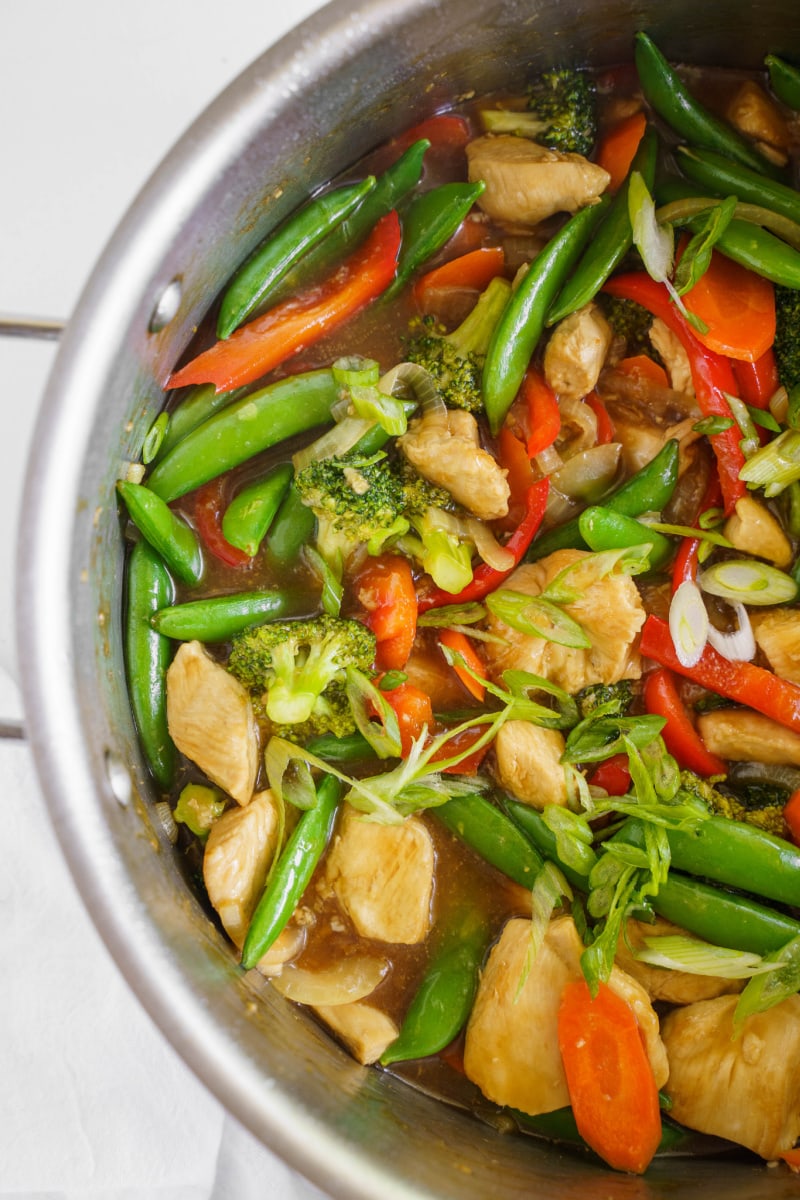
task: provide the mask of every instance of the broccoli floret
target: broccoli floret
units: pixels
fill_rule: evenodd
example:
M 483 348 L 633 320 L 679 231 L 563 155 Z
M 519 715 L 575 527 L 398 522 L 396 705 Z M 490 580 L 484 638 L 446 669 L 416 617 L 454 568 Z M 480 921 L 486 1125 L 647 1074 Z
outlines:
M 311 715 L 306 721 L 287 725 L 272 723 L 271 731 L 274 735 L 304 746 L 313 739 L 323 736 L 332 736 L 336 738 L 348 737 L 356 732 L 357 727 L 344 685 L 335 681 L 327 687 L 316 703 Z
M 700 801 L 716 815 L 751 824 L 780 837 L 787 837 L 788 832 L 783 816 L 783 807 L 786 797 L 785 793 L 778 795 L 779 788 L 762 788 L 748 796 L 735 794 L 703 779 L 690 771 L 684 769 L 681 773 L 681 789 Z
M 341 727 L 341 701 L 335 688 L 342 685 L 347 666 L 351 665 L 363 671 L 371 670 L 376 650 L 376 638 L 362 622 L 323 614 L 314 618 L 277 622 L 247 629 L 233 638 L 227 669 L 254 695 L 262 698 L 267 718 L 277 726 L 299 726 L 314 719 L 314 733 L 334 730 Z
M 610 705 L 605 714 L 613 717 L 626 715 L 632 702 L 633 694 L 633 682 L 628 679 L 623 679 L 614 684 L 594 684 L 584 687 L 575 697 L 581 719 L 585 719 L 601 706 Z
M 776 327 L 774 350 L 780 383 L 789 391 L 800 382 L 800 291 L 775 285 Z
M 649 334 L 653 321 L 652 314 L 641 305 L 634 301 L 601 293 L 597 298 L 603 312 L 616 336 L 625 340 L 627 355 L 645 354 L 660 362 L 660 358 L 649 339 Z
M 590 154 L 597 138 L 597 122 L 594 84 L 585 72 L 567 66 L 544 71 L 537 81 L 528 88 L 527 102 L 529 111 L 533 113 L 541 127 L 536 134 L 536 141 L 560 152 L 573 152 L 586 156 Z
M 448 333 L 434 318 L 427 317 L 415 323 L 422 325 L 424 331 L 410 341 L 406 350 L 407 359 L 426 368 L 434 378 L 445 402 L 449 407 L 474 412 L 482 412 L 484 407 L 481 389 L 481 376 L 483 363 L 491 336 L 505 307 L 510 291 L 510 284 L 503 277 L 495 277 L 480 295 L 475 305 L 463 322 L 454 330 Z

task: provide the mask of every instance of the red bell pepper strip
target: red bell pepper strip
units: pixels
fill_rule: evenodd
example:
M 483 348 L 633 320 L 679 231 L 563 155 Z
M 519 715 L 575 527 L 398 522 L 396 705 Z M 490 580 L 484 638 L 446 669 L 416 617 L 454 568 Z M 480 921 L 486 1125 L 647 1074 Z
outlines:
M 767 351 L 753 362 L 741 360 L 730 360 L 739 388 L 740 398 L 750 406 L 765 409 L 780 385 L 774 350 L 770 347 Z
M 206 548 L 219 560 L 231 568 L 251 566 L 255 560 L 249 555 L 226 540 L 222 531 L 222 517 L 226 504 L 226 487 L 223 476 L 219 476 L 196 490 L 194 501 L 194 520 L 198 535 Z
M 624 752 L 611 757 L 600 763 L 588 773 L 587 778 L 588 785 L 601 788 L 610 796 L 623 796 L 631 789 L 631 780 L 628 756 Z
M 416 636 L 417 614 L 417 595 L 409 561 L 402 556 L 386 554 L 371 559 L 357 575 L 354 585 L 354 591 L 359 605 L 365 612 L 364 623 L 374 632 L 377 642 L 376 665 L 382 670 L 401 670 L 406 665 Z
M 545 477 L 535 483 L 529 488 L 526 499 L 526 510 L 524 518 L 503 547 L 510 552 L 514 560 L 513 564 L 509 569 L 501 571 L 482 563 L 476 568 L 471 583 L 459 593 L 453 594 L 441 589 L 436 589 L 419 597 L 419 612 L 446 605 L 465 603 L 480 600 L 493 591 L 508 577 L 523 558 L 540 526 L 544 516 L 550 481 Z
M 682 539 L 674 557 L 672 569 L 672 590 L 673 594 L 683 582 L 696 580 L 698 565 L 698 555 L 702 539 L 686 537 Z M 702 514 L 712 508 L 718 507 L 721 502 L 721 492 L 717 475 L 715 471 L 710 478 L 703 498 L 700 505 L 695 525 L 697 525 Z
M 613 423 L 606 407 L 597 392 L 593 390 L 585 397 L 585 401 L 595 414 L 597 421 L 597 445 L 607 444 L 613 441 L 615 437 L 615 431 Z
M 648 713 L 662 717 L 667 721 L 661 734 L 668 750 L 680 766 L 704 777 L 726 774 L 726 765 L 722 759 L 707 750 L 682 701 L 673 675 L 667 668 L 660 668 L 647 674 L 644 682 L 643 693 L 644 702 Z
M 521 392 L 527 411 L 528 434 L 526 447 L 529 458 L 533 458 L 554 444 L 561 427 L 561 417 L 556 395 L 544 378 L 535 368 L 529 367 L 522 381 Z
M 434 724 L 434 718 L 431 700 L 427 693 L 409 682 L 405 681 L 398 686 L 381 693 L 393 710 L 398 720 L 402 756 L 407 757 L 415 739 L 419 737 L 424 727 L 431 731 Z
M 446 745 L 434 753 L 430 761 L 435 762 L 443 759 L 447 759 L 461 753 L 479 740 L 485 734 L 485 726 L 480 725 L 465 729 L 449 739 Z M 446 774 L 471 775 L 477 772 L 483 759 L 491 747 L 491 743 L 487 743 L 472 754 L 469 754 L 454 765 L 442 768 L 442 773 Z
M 323 283 L 281 303 L 239 328 L 228 338 L 217 342 L 169 377 L 166 388 L 175 388 L 190 384 L 213 383 L 217 392 L 230 390 L 253 382 L 340 325 L 383 292 L 395 276 L 402 229 L 395 210 L 379 220 L 362 246 Z
M 800 789 L 793 792 L 783 809 L 783 817 L 791 835 L 792 839 L 796 845 L 800 846 Z
M 457 148 L 465 146 L 470 137 L 469 125 L 465 117 L 452 113 L 441 113 L 428 118 L 406 130 L 389 141 L 386 147 L 401 154 L 412 145 L 422 139 L 428 140 L 433 148 Z
M 676 334 L 688 355 L 696 397 L 704 416 L 721 416 L 733 420 L 733 416 L 725 394 L 736 394 L 737 386 L 729 360 L 702 345 L 695 336 L 689 324 L 671 301 L 667 288 L 642 271 L 612 276 L 603 287 L 610 294 L 636 301 L 660 319 Z M 745 494 L 746 488 L 738 474 L 746 462 L 740 445 L 741 433 L 735 420 L 733 426 L 709 437 L 716 456 L 726 515 L 730 515 L 737 500 Z
M 750 707 L 791 729 L 800 732 L 800 686 L 781 678 L 770 671 L 748 662 L 729 660 L 707 644 L 699 660 L 693 667 L 684 667 L 677 656 L 667 621 L 654 615 L 649 615 L 642 630 L 640 648 L 642 655 L 724 697 Z
M 581 979 L 567 984 L 562 995 L 558 1013 L 558 1040 L 575 1122 L 583 1139 L 613 1168 L 641 1174 L 645 1171 L 660 1143 L 662 1131 L 658 1093 L 649 1059 L 634 1011 L 629 1004 L 602 981 L 594 999 L 585 980 Z
M 462 657 L 467 665 L 473 672 L 481 677 L 485 676 L 486 667 L 469 638 L 463 633 L 457 630 L 445 628 L 439 632 L 438 637 L 439 642 Z M 453 669 L 458 677 L 471 694 L 480 702 L 485 698 L 485 686 L 473 677 L 460 665 L 456 664 Z
M 497 434 L 497 458 L 500 466 L 507 471 L 506 478 L 510 491 L 508 516 L 497 520 L 496 527 L 509 532 L 514 530 L 522 520 L 526 509 L 526 499 L 530 488 L 535 481 L 534 470 L 523 441 L 513 430 L 507 420 Z
M 446 289 L 463 288 L 482 292 L 493 279 L 502 273 L 505 265 L 505 255 L 501 246 L 480 246 L 434 268 L 421 276 L 414 285 L 414 298 L 424 312 L 431 311 L 434 294 Z

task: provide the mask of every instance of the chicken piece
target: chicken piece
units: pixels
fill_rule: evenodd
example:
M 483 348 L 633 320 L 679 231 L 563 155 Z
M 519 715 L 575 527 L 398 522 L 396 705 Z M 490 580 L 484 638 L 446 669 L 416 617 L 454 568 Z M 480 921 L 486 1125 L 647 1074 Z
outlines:
M 464 1051 L 464 1072 L 494 1104 L 511 1106 L 531 1115 L 551 1111 L 569 1104 L 569 1095 L 559 1049 L 557 1033 L 558 1011 L 565 985 L 581 977 L 580 961 L 583 945 L 572 918 L 567 916 L 552 920 L 531 969 L 527 971 L 531 940 L 530 922 L 522 918 L 510 919 L 492 950 L 481 977 L 475 1002 L 467 1027 Z M 658 1030 L 658 1019 L 643 988 L 616 966 L 612 971 L 608 985 L 634 1008 L 658 1087 L 668 1078 L 666 1057 Z
M 254 910 L 263 890 L 268 870 L 278 847 L 280 828 L 278 805 L 272 792 L 267 790 L 255 794 L 247 806 L 228 810 L 212 825 L 205 847 L 203 861 L 203 878 L 210 902 L 217 912 L 226 931 L 237 948 L 241 948 Z
M 241 683 L 210 656 L 198 640 L 181 644 L 166 674 L 168 728 L 175 745 L 215 783 L 240 804 L 246 805 L 252 797 L 259 763 L 259 741 L 257 725 L 248 693 Z
M 745 80 L 740 85 L 728 104 L 726 112 L 727 119 L 745 136 L 754 140 L 764 156 L 777 165 L 784 166 L 787 162 L 791 139 L 788 125 L 778 106 L 759 84 L 752 80 Z
M 399 1028 L 388 1015 L 369 1003 L 360 1001 L 336 1006 L 316 1006 L 314 1010 L 320 1018 L 350 1051 L 360 1064 L 367 1065 L 376 1062 L 399 1034 Z
M 589 394 L 595 387 L 613 339 L 613 332 L 610 325 L 598 307 L 590 302 L 557 324 L 546 345 L 543 362 L 544 374 L 549 385 L 558 396 L 578 400 Z
M 777 608 L 772 610 L 764 609 L 758 612 L 751 612 L 751 622 L 758 647 L 766 657 L 771 668 L 775 674 L 792 682 L 800 684 L 800 610 L 791 608 Z
M 736 502 L 734 512 L 725 523 L 722 531 L 735 548 L 743 552 L 768 561 L 782 569 L 790 566 L 793 560 L 792 546 L 780 523 L 765 504 L 747 493 Z
M 533 226 L 560 212 L 573 213 L 598 199 L 608 186 L 610 175 L 602 168 L 576 153 L 563 153 L 548 149 L 526 138 L 513 135 L 487 135 L 471 141 L 466 148 L 470 181 L 484 180 L 486 188 L 476 202 L 482 210 L 500 223 L 512 226 Z
M 722 758 L 732 761 L 758 762 L 772 764 L 800 765 L 800 735 L 781 724 L 751 709 L 724 708 L 700 715 L 697 722 L 699 732 L 708 750 Z
M 666 368 L 672 389 L 691 397 L 695 395 L 690 363 L 687 353 L 676 334 L 659 318 L 654 318 L 649 333 L 650 341 L 660 356 Z
M 527 721 L 512 720 L 501 726 L 494 743 L 498 779 L 502 786 L 519 800 L 540 810 L 549 804 L 566 805 L 568 801 L 566 769 L 560 760 L 565 746 L 564 736 L 558 731 L 536 726 Z
M 434 872 L 434 851 L 431 837 L 421 820 L 412 817 L 396 825 L 386 825 L 366 820 L 353 807 L 347 806 L 327 859 L 325 885 L 330 886 L 360 936 L 397 944 L 415 944 L 424 941 L 430 927 Z
M 770 1160 L 793 1147 L 800 1133 L 800 995 L 794 994 L 767 1011 L 746 1018 L 740 1037 L 733 1037 L 733 1013 L 738 999 L 734 996 L 724 996 L 675 1009 L 664 1018 L 662 1034 L 670 1065 L 668 1093 L 672 1102 L 670 1114 L 677 1121 L 701 1132 L 729 1139 Z
M 591 641 L 591 648 L 584 650 L 571 648 L 517 631 L 491 613 L 487 620 L 488 631 L 506 640 L 504 644 L 486 642 L 484 654 L 491 675 L 498 680 L 504 670 L 516 668 L 544 676 L 571 694 L 590 684 L 618 682 L 621 678 L 638 678 L 641 674 L 641 661 L 638 649 L 638 634 L 645 620 L 645 613 L 635 582 L 628 575 L 612 574 L 585 587 L 581 598 L 563 606 L 563 610 L 580 624 Z M 536 562 L 518 567 L 504 583 L 504 588 L 537 597 L 561 570 L 587 557 L 586 551 L 560 550 Z
M 424 478 L 446 489 L 457 502 L 480 519 L 493 520 L 507 515 L 510 489 L 506 479 L 507 471 L 499 466 L 493 456 L 481 447 L 477 422 L 471 413 L 461 410 L 448 410 L 444 413 L 435 412 L 412 421 L 406 434 L 398 439 L 398 445 L 407 459 Z
M 615 960 L 616 964 L 643 987 L 652 1001 L 684 1005 L 722 995 L 742 991 L 743 981 L 710 976 L 703 976 L 651 965 L 637 959 L 631 950 L 636 951 L 645 947 L 645 939 L 680 935 L 687 936 L 686 931 L 661 918 L 656 918 L 655 922 L 649 923 L 628 919 L 626 934 L 620 936 Z

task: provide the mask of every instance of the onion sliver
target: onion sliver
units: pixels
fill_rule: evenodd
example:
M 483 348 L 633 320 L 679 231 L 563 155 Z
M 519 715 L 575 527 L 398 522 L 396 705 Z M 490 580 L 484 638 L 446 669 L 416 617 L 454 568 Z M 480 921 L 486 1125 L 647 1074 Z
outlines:
M 388 969 L 386 960 L 374 957 L 359 956 L 340 959 L 323 970 L 313 971 L 291 965 L 286 966 L 279 976 L 274 978 L 273 985 L 283 996 L 295 1002 L 314 1006 L 321 1005 L 336 1006 L 363 999 L 372 993 L 384 977 Z

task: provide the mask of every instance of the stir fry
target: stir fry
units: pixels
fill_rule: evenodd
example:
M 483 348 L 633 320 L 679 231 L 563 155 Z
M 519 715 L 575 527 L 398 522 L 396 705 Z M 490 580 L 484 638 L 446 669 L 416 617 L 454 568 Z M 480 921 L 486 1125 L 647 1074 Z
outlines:
M 602 73 L 555 66 L 515 91 L 475 99 L 399 135 L 310 199 L 246 258 L 166 384 L 168 402 L 118 489 L 131 546 L 127 564 L 126 660 L 132 709 L 165 826 L 246 970 L 313 1014 L 359 1062 L 411 1077 L 459 1080 L 479 1114 L 503 1112 L 524 1132 L 563 1142 L 622 1171 L 644 1173 L 655 1154 L 737 1149 L 800 1170 L 800 193 L 792 186 L 800 137 L 800 69 L 771 54 L 761 75 L 673 67 L 645 33 L 636 35 L 633 63 Z

